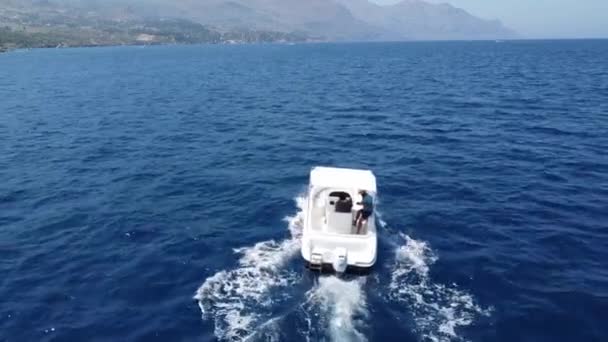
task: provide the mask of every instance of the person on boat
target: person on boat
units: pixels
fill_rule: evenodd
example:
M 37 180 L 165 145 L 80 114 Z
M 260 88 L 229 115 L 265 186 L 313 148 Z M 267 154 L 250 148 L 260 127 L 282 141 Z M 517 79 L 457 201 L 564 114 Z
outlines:
M 361 229 L 363 225 L 367 222 L 368 218 L 372 215 L 374 207 L 373 199 L 371 195 L 370 195 L 364 190 L 360 190 L 359 193 L 361 196 L 361 202 L 357 203 L 358 205 L 362 205 L 362 209 L 359 210 L 357 214 L 356 219 L 357 234 L 360 234 Z

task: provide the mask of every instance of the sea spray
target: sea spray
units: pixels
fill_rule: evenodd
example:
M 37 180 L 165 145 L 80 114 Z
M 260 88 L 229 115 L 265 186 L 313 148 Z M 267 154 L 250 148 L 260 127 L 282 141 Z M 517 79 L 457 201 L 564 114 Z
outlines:
M 271 290 L 284 288 L 296 282 L 300 275 L 285 268 L 286 263 L 295 256 L 301 245 L 300 241 L 304 208 L 306 201 L 305 197 L 299 196 L 295 200 L 299 210 L 295 216 L 286 218 L 291 237 L 281 241 L 270 240 L 257 243 L 253 246 L 235 249 L 235 253 L 240 255 L 237 268 L 229 270 L 223 270 L 206 279 L 197 291 L 194 297 L 198 302 L 204 319 L 214 321 L 216 337 L 223 340 L 246 340 L 254 330 L 271 320 L 271 310 L 277 298 L 270 295 Z
M 334 276 L 320 277 L 317 285 L 307 292 L 306 296 L 307 300 L 304 309 L 309 315 L 312 313 L 315 317 L 311 330 L 306 334 L 310 337 L 316 335 L 316 340 L 328 340 L 338 342 L 357 342 L 368 341 L 363 332 L 366 327 L 366 323 L 368 316 L 367 301 L 364 289 L 366 277 L 348 281 Z
M 455 285 L 451 286 L 435 283 L 431 280 L 429 274 L 431 265 L 436 261 L 437 257 L 426 242 L 416 240 L 404 234 L 400 235 L 404 243 L 395 249 L 395 260 L 392 266 L 389 288 L 389 298 L 394 301 L 405 303 L 412 314 L 415 322 L 417 331 L 424 340 L 437 341 L 461 341 L 465 339 L 458 335 L 457 328 L 470 325 L 478 315 L 488 315 L 491 310 L 482 308 L 476 304 L 472 295 L 458 289 Z

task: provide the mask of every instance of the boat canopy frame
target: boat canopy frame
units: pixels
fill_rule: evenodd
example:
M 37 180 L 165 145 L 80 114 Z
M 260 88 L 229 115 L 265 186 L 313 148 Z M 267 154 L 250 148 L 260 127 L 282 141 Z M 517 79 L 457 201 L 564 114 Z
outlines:
M 311 170 L 310 177 L 310 187 L 317 189 L 343 189 L 364 190 L 375 194 L 377 192 L 376 179 L 373 173 L 368 170 L 359 170 L 343 168 L 320 167 L 316 167 Z

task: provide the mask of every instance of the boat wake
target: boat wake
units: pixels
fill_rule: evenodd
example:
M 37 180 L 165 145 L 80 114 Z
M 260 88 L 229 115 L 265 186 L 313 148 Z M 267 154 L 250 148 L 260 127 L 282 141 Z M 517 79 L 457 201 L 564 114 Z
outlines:
M 320 278 L 318 284 L 305 295 L 307 299 L 302 311 L 307 314 L 308 330 L 304 333 L 308 340 L 318 340 L 362 342 L 367 340 L 363 332 L 366 327 L 365 323 L 368 317 L 367 304 L 364 288 L 366 278 L 361 278 L 349 281 L 343 280 L 334 276 Z M 315 317 L 314 327 L 310 318 L 311 312 Z
M 290 269 L 288 264 L 301 248 L 301 238 L 306 198 L 302 196 L 295 198 L 299 210 L 295 216 L 286 218 L 291 237 L 281 241 L 270 240 L 261 242 L 249 247 L 234 249 L 240 257 L 236 268 L 221 271 L 206 279 L 197 291 L 194 297 L 198 302 L 204 320 L 213 322 L 215 335 L 219 340 L 238 341 L 262 340 L 267 341 L 294 340 L 294 332 L 299 336 L 295 339 L 310 341 L 347 341 L 360 342 L 367 341 L 366 333 L 372 328 L 365 323 L 369 321 L 368 302 L 365 289 L 368 278 L 362 277 L 348 280 L 332 276 L 321 276 L 308 291 L 292 291 L 307 285 L 300 268 Z M 380 226 L 386 235 L 392 236 L 389 243 L 395 247 L 394 259 L 390 265 L 390 270 L 387 295 L 381 297 L 389 304 L 398 304 L 404 313 L 411 313 L 417 334 L 425 341 L 456 341 L 464 339 L 458 335 L 458 328 L 470 325 L 479 315 L 488 315 L 489 311 L 478 306 L 471 295 L 456 287 L 435 283 L 430 279 L 429 268 L 437 259 L 427 243 L 415 240 L 406 235 L 390 229 L 379 214 Z M 394 245 L 395 240 L 402 241 Z
M 240 341 L 251 338 L 253 331 L 272 322 L 272 309 L 288 298 L 290 292 L 280 290 L 298 282 L 300 274 L 289 270 L 284 267 L 287 263 L 300 249 L 303 214 L 306 201 L 304 197 L 295 198 L 300 211 L 295 216 L 285 218 L 292 237 L 279 242 L 272 240 L 261 242 L 249 247 L 235 249 L 235 253 L 241 256 L 235 269 L 221 271 L 206 279 L 193 297 L 197 300 L 205 320 L 214 320 L 215 336 L 222 340 Z M 271 290 L 285 295 L 279 296 L 270 296 Z
M 412 313 L 418 334 L 422 336 L 423 340 L 438 341 L 460 341 L 465 339 L 457 334 L 457 328 L 470 325 L 476 317 L 490 315 L 490 309 L 483 309 L 475 303 L 473 296 L 454 286 L 448 286 L 432 282 L 429 276 L 429 267 L 438 259 L 426 242 L 415 240 L 404 234 L 400 233 L 404 243 L 396 248 L 394 262 L 391 269 L 389 289 L 389 300 L 405 303 Z

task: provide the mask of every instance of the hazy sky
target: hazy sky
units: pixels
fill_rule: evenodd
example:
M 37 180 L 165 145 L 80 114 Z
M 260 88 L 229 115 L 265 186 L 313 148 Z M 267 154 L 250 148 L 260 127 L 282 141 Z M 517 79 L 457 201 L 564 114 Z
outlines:
M 426 0 L 435 3 L 446 2 L 464 9 L 475 15 L 488 19 L 499 19 L 507 26 L 515 30 L 521 35 L 532 38 L 546 38 L 561 37 L 567 38 L 580 37 L 608 37 L 608 0 Z M 371 0 L 378 3 L 385 4 L 400 2 L 397 0 Z

